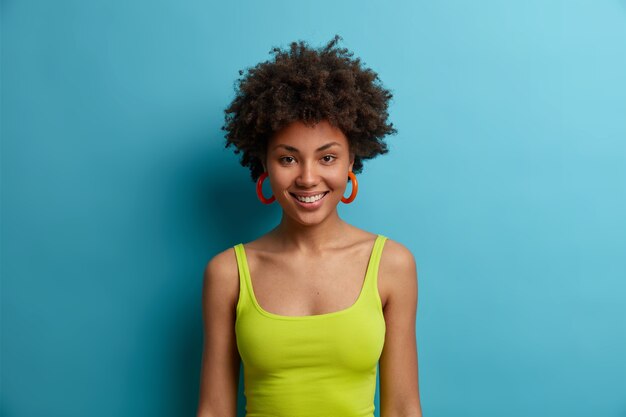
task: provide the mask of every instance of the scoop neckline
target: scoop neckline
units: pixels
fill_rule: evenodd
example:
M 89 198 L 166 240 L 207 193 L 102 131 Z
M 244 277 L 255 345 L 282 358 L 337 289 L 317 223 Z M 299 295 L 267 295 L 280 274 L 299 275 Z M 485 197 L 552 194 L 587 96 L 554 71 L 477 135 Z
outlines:
M 360 303 L 365 293 L 369 278 L 372 273 L 372 262 L 377 248 L 383 236 L 378 234 L 374 241 L 370 254 L 366 271 L 359 294 L 355 302 L 350 306 L 338 311 L 320 314 L 299 316 L 291 316 L 278 314 L 267 311 L 260 305 L 256 297 L 253 286 L 244 245 L 243 242 L 239 244 L 243 258 L 244 273 L 246 274 L 246 284 L 254 304 L 256 308 L 261 314 L 270 318 L 282 320 L 309 320 L 329 318 L 345 314 L 356 308 Z

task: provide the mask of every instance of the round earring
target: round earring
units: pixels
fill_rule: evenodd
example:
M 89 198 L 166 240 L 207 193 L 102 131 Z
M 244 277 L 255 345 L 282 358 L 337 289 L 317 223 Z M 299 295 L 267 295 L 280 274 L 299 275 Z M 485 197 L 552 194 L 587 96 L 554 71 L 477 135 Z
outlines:
M 275 196 L 272 195 L 270 198 L 266 198 L 263 196 L 262 187 L 263 181 L 268 177 L 268 173 L 267 172 L 263 172 L 257 181 L 256 192 L 259 199 L 262 203 L 266 204 L 270 204 L 275 200 Z
M 348 204 L 352 202 L 355 198 L 358 192 L 358 183 L 355 174 L 351 171 L 350 170 L 348 174 L 352 184 L 352 191 L 349 197 L 347 198 L 346 198 L 342 196 L 341 199 L 342 202 Z

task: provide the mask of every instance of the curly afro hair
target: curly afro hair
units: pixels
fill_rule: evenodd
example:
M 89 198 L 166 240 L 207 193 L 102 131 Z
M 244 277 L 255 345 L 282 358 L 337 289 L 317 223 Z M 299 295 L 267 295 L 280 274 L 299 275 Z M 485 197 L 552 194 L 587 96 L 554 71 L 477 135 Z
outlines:
M 235 82 L 236 97 L 225 110 L 225 123 L 221 130 L 226 131 L 226 148 L 234 144 L 236 154 L 243 152 L 239 163 L 250 168 L 252 180 L 256 181 L 263 171 L 263 159 L 266 153 L 268 139 L 276 132 L 295 121 L 301 121 L 309 127 L 322 120 L 326 120 L 345 134 L 355 155 L 353 173 L 361 173 L 363 166 L 362 161 L 389 152 L 383 139 L 385 135 L 398 133 L 391 123 L 387 123 L 389 102 L 393 95 L 381 85 L 377 73 L 361 65 L 360 58 L 353 58 L 353 53 L 345 48 L 340 48 L 336 45 L 342 38 L 336 35 L 324 48 L 312 49 L 305 41 L 292 42 L 288 51 L 275 47 L 271 49 L 274 59 L 260 63 L 244 72 L 239 70 L 240 79 Z

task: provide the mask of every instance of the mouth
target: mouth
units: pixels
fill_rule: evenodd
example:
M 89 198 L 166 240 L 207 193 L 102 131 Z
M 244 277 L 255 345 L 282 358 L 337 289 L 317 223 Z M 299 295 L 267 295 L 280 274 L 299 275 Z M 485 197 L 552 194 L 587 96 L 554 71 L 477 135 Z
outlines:
M 325 198 L 329 191 L 327 191 L 317 195 L 304 198 L 302 197 L 298 197 L 293 193 L 289 193 L 295 202 L 300 206 L 309 209 L 313 209 L 317 208 L 322 205 Z

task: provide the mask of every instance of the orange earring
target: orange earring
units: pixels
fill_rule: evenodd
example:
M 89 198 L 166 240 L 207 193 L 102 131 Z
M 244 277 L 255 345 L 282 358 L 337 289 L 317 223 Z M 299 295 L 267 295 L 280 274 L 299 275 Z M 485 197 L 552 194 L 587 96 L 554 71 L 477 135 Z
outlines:
M 358 183 L 355 174 L 351 171 L 350 170 L 348 174 L 352 184 L 352 191 L 349 197 L 347 198 L 346 198 L 342 196 L 341 199 L 342 202 L 348 204 L 352 202 L 355 198 L 358 192 Z
M 275 196 L 272 195 L 269 199 L 267 199 L 263 196 L 262 187 L 263 181 L 268 177 L 268 173 L 267 172 L 263 172 L 257 181 L 256 193 L 260 201 L 265 204 L 270 204 L 275 200 Z

